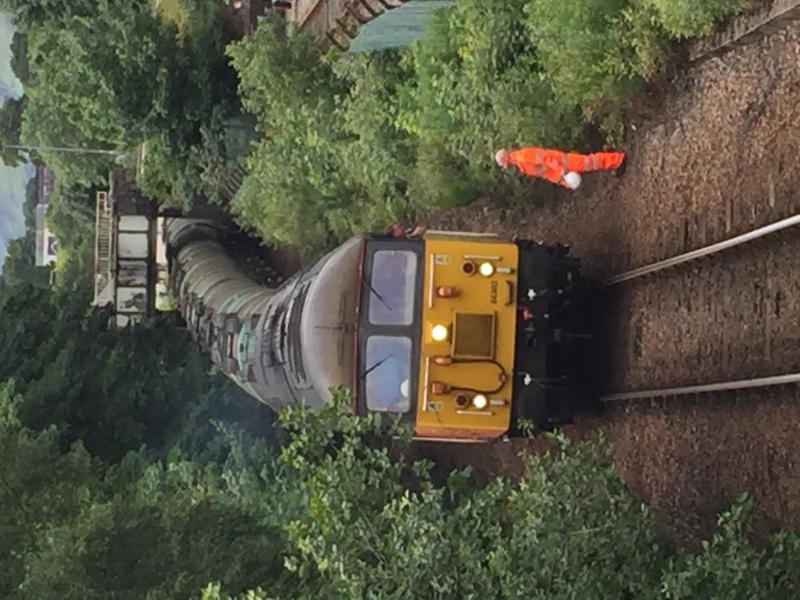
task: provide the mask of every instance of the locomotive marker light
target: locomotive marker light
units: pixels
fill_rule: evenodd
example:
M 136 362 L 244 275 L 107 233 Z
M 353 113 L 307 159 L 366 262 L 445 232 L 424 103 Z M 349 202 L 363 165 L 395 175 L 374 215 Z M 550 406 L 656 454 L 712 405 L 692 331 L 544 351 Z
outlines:
M 488 400 L 486 396 L 482 394 L 478 394 L 472 398 L 472 403 L 475 408 L 480 410 L 485 409 L 488 404 Z
M 443 342 L 447 340 L 449 336 L 449 331 L 447 327 L 441 324 L 437 324 L 432 327 L 431 332 L 431 338 L 436 342 Z
M 493 264 L 489 262 L 484 262 L 480 264 L 479 269 L 480 274 L 485 277 L 490 277 L 495 273 L 495 268 Z
M 452 387 L 443 382 L 435 381 L 431 383 L 430 389 L 431 393 L 437 395 L 441 395 L 449 393 Z
M 443 298 L 451 298 L 459 296 L 459 291 L 456 287 L 452 286 L 439 286 L 437 289 L 437 296 Z

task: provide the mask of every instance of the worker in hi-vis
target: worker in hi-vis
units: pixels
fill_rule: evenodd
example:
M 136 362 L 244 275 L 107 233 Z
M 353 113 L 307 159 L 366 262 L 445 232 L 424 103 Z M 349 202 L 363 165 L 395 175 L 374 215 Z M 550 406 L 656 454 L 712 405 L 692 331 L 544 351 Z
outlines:
M 580 186 L 582 179 L 580 173 L 604 170 L 609 170 L 619 177 L 624 171 L 626 159 L 624 152 L 601 152 L 589 154 L 568 153 L 557 150 L 538 147 L 525 147 L 516 150 L 501 149 L 496 152 L 495 161 L 500 167 L 505 169 L 514 166 L 523 174 L 533 177 L 538 177 L 573 190 Z

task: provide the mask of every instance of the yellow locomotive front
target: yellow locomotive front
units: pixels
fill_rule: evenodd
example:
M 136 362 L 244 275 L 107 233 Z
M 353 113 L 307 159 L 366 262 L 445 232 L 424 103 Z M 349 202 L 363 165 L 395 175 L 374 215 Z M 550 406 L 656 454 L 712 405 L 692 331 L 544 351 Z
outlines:
M 457 238 L 432 234 L 425 242 L 419 370 L 418 400 L 416 409 L 415 432 L 418 437 L 468 440 L 498 437 L 508 431 L 511 425 L 511 405 L 513 394 L 514 341 L 516 330 L 516 304 L 518 249 L 513 243 Z
M 564 247 L 524 242 L 502 241 L 490 236 L 429 231 L 423 239 L 366 239 L 361 277 L 362 285 L 357 338 L 357 410 L 402 413 L 413 425 L 417 438 L 453 441 L 485 441 L 518 431 L 524 418 L 545 427 L 569 410 L 561 369 L 554 358 L 564 355 L 554 349 L 565 340 L 563 313 L 577 274 L 577 262 L 567 257 Z

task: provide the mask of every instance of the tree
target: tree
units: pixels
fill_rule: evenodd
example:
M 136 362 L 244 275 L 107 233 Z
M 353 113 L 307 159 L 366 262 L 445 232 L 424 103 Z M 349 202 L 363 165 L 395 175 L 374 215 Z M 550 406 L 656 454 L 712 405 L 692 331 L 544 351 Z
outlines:
M 27 35 L 17 30 L 12 37 L 12 48 L 11 67 L 15 75 L 24 86 L 29 80 L 29 69 L 27 57 Z
M 25 86 L 28 103 L 23 117 L 22 140 L 34 146 L 82 148 L 132 156 L 142 144 L 146 147 L 144 168 L 139 183 L 145 193 L 165 202 L 186 203 L 201 185 L 197 165 L 191 164 L 194 148 L 204 143 L 200 131 L 210 123 L 215 108 L 224 115 L 236 110 L 235 79 L 223 53 L 229 35 L 215 7 L 205 0 L 193 2 L 191 25 L 179 31 L 176 24 L 152 9 L 151 3 L 107 0 L 69 2 L 65 0 L 43 0 L 20 4 L 9 0 L 26 35 L 30 76 Z M 113 157 L 42 149 L 38 154 L 56 173 L 58 178 L 72 185 L 89 186 L 104 180 Z
M 23 399 L 15 393 L 13 384 L 0 382 L 0 452 L 4 459 L 0 463 L 0 501 L 4 509 L 0 512 L 0 596 L 7 598 L 16 597 L 19 586 L 25 576 L 26 554 L 35 551 L 37 535 L 47 526 L 58 524 L 75 517 L 79 513 L 83 502 L 96 486 L 97 464 L 78 444 L 64 453 L 59 443 L 57 432 L 51 429 L 41 432 L 33 432 L 23 426 L 19 420 L 17 410 Z
M 35 178 L 31 178 L 26 187 L 26 195 L 23 210 L 26 226 L 26 231 L 23 237 L 9 241 L 5 259 L 3 265 L 3 278 L 8 285 L 23 285 L 28 284 L 39 287 L 46 287 L 50 285 L 51 267 L 39 267 L 35 266 L 36 252 L 36 207 L 38 202 Z
M 539 598 L 544 599 L 601 598 L 792 598 L 800 592 L 800 535 L 779 532 L 769 547 L 753 546 L 748 532 L 752 503 L 744 497 L 720 518 L 720 531 L 696 554 L 676 554 L 659 541 L 650 512 L 631 497 L 614 473 L 609 445 L 599 437 L 578 443 L 554 435 L 549 455 L 527 457 L 525 471 L 518 482 L 499 477 L 484 486 L 476 485 L 467 469 L 434 478 L 429 461 L 405 461 L 402 453 L 411 433 L 396 420 L 384 421 L 380 415 L 352 417 L 350 396 L 337 390 L 335 403 L 315 412 L 300 404 L 284 411 L 280 421 L 292 437 L 277 460 L 262 440 L 242 431 L 229 421 L 217 423 L 211 442 L 219 451 L 204 456 L 175 451 L 160 458 L 147 451 L 132 452 L 112 467 L 92 458 L 79 444 L 70 446 L 64 430 L 30 431 L 19 417 L 28 399 L 0 386 L 0 489 L 0 593 L 40 599 L 71 597 L 168 598 L 193 596 L 203 590 L 205 600 L 293 598 Z
M 28 54 L 32 78 L 26 89 L 28 100 L 23 126 L 23 139 L 34 145 L 83 147 L 125 151 L 157 129 L 169 127 L 168 106 L 174 91 L 176 65 L 163 58 L 179 56 L 175 31 L 152 14 L 146 3 L 101 1 L 94 6 L 91 18 L 69 13 L 58 19 L 50 17 L 29 31 Z M 71 155 L 67 158 L 56 152 L 41 151 L 41 155 L 63 180 L 84 185 L 102 181 L 107 172 L 107 160 L 91 156 Z
M 291 440 L 280 456 L 288 471 L 276 473 L 284 482 L 282 530 L 287 542 L 285 565 L 295 576 L 293 598 L 532 598 L 536 599 L 617 598 L 791 598 L 800 593 L 800 534 L 779 533 L 767 550 L 751 544 L 748 528 L 752 504 L 744 499 L 720 517 L 720 530 L 699 554 L 676 554 L 659 540 L 650 511 L 633 499 L 614 473 L 610 445 L 600 437 L 575 443 L 562 436 L 551 436 L 551 453 L 525 458 L 526 469 L 517 483 L 499 476 L 483 487 L 477 486 L 466 469 L 435 480 L 428 461 L 402 461 L 402 439 L 408 439 L 409 432 L 376 416 L 350 417 L 348 395 L 337 392 L 338 403 L 314 414 L 302 406 L 284 411 L 280 422 L 291 432 Z M 225 586 L 210 585 L 205 592 L 206 600 L 229 600 L 237 595 L 224 593 Z M 247 599 L 272 597 L 269 579 Z
M 255 32 L 227 49 L 240 76 L 240 92 L 245 109 L 256 116 L 262 139 L 255 143 L 246 161 L 249 173 L 232 207 L 242 223 L 268 239 L 297 245 L 308 251 L 319 250 L 337 239 L 384 225 L 406 212 L 405 182 L 413 143 L 395 126 L 397 87 L 408 73 L 394 53 L 346 58 L 321 57 L 313 37 L 306 32 L 285 31 L 282 22 L 264 18 Z
M 35 232 L 29 230 L 23 237 L 9 241 L 3 265 L 3 278 L 7 285 L 22 285 L 29 284 L 36 287 L 48 287 L 50 284 L 51 268 L 47 266 L 37 267 L 35 263 L 36 254 L 35 245 Z
M 223 445 L 247 443 L 246 455 L 228 460 L 228 473 L 223 472 L 224 455 L 218 465 L 209 465 L 198 458 L 191 460 L 175 455 L 161 462 L 145 451 L 133 453 L 113 468 L 91 457 L 79 443 L 64 449 L 61 433 L 53 427 L 39 433 L 24 426 L 17 413 L 26 401 L 8 384 L 0 385 L 0 482 L 0 595 L 5 598 L 54 599 L 100 597 L 131 598 L 185 598 L 195 596 L 209 579 L 220 580 L 227 589 L 240 592 L 268 580 L 280 586 L 282 539 L 260 494 L 275 492 L 257 473 L 265 473 L 272 458 L 261 440 L 215 433 Z
M 17 99 L 8 98 L 0 108 L 0 159 L 8 166 L 14 167 L 25 161 L 24 155 L 18 150 L 4 147 L 7 145 L 19 145 L 22 123 L 22 117 L 25 107 L 26 100 L 24 96 Z

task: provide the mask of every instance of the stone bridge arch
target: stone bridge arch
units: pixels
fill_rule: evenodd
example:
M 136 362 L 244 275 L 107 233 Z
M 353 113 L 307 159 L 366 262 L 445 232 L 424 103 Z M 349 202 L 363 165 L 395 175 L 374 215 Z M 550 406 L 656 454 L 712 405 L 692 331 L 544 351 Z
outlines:
M 294 18 L 300 27 L 313 30 L 323 38 L 324 43 L 343 51 L 351 50 L 358 51 L 375 50 L 406 45 L 423 37 L 425 22 L 432 10 L 452 5 L 455 0 L 319 0 L 304 11 L 300 5 Z

